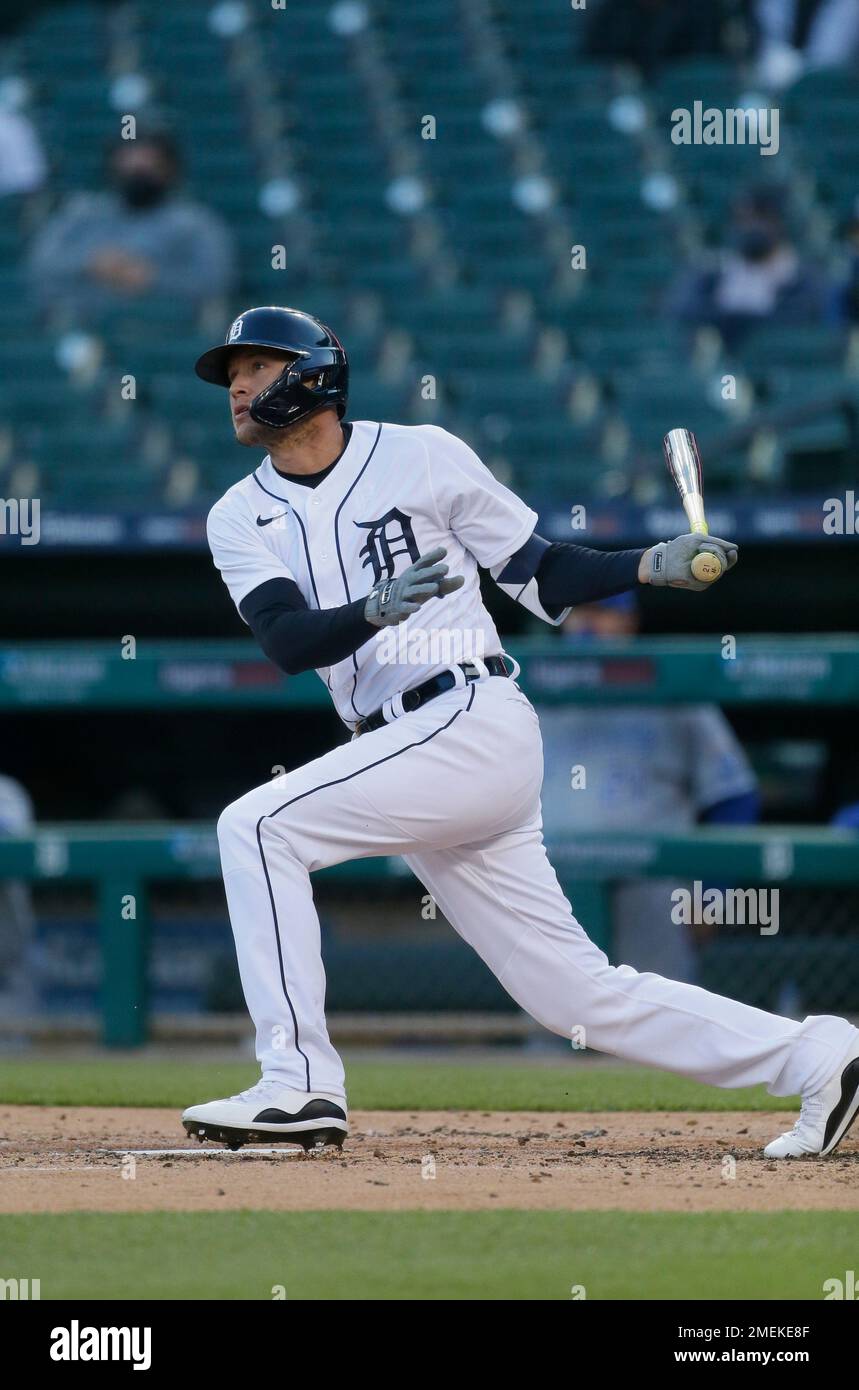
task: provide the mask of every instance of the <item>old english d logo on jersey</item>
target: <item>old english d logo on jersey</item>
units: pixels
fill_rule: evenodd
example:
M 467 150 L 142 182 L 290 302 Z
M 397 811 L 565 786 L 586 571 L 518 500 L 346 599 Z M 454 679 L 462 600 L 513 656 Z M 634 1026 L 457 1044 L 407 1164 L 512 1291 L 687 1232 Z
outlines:
M 240 612 L 255 590 L 275 579 L 294 582 L 308 609 L 324 611 L 351 606 L 375 584 L 391 582 L 426 552 L 445 547 L 451 575 L 464 575 L 464 586 L 430 608 L 430 630 L 414 639 L 405 656 L 366 638 L 353 652 L 344 652 L 341 637 L 318 648 L 318 670 L 344 723 L 351 728 L 404 689 L 436 674 L 456 650 L 491 655 L 501 651 L 501 639 L 482 601 L 477 568 L 502 568 L 534 532 L 539 517 L 493 476 L 465 443 L 437 426 L 409 426 L 358 420 L 338 462 L 319 487 L 309 488 L 284 477 L 266 457 L 254 472 L 227 490 L 208 515 L 207 534 L 216 563 Z M 515 585 L 515 597 L 529 586 L 527 573 Z M 409 628 L 423 631 L 423 619 Z
M 362 567 L 372 564 L 374 584 L 383 578 L 393 578 L 395 573 L 395 560 L 398 555 L 407 555 L 412 563 L 419 559 L 419 552 L 412 529 L 411 518 L 396 508 L 392 508 L 382 517 L 377 520 L 368 522 L 353 522 L 357 526 L 368 531 L 367 543 L 358 553 L 363 556 Z M 393 529 L 389 535 L 389 527 Z

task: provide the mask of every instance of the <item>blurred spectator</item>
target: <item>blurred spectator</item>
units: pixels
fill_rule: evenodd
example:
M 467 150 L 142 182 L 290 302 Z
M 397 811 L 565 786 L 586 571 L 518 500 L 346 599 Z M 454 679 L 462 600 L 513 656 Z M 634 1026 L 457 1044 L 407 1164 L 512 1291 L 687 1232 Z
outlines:
M 754 14 L 759 34 L 758 79 L 771 88 L 784 88 L 810 69 L 844 66 L 856 62 L 859 57 L 859 5 L 856 0 L 756 0 Z
M 542 796 L 544 827 L 548 842 L 572 838 L 579 832 L 645 831 L 655 833 L 683 833 L 700 822 L 749 824 L 758 818 L 758 799 L 755 778 L 744 752 L 721 710 L 711 705 L 660 706 L 623 704 L 613 707 L 572 704 L 541 707 L 539 713 L 544 745 L 545 771 Z M 681 886 L 676 880 L 640 879 L 616 884 L 612 898 L 613 934 L 611 957 L 615 962 L 693 982 L 697 974 L 693 928 L 671 922 L 671 892 Z M 598 603 L 577 607 L 562 626 L 562 640 L 578 643 L 631 639 L 639 627 L 636 595 L 629 593 Z M 585 786 L 574 790 L 570 773 L 575 766 L 585 769 Z
M 710 255 L 684 273 L 669 296 L 668 311 L 674 317 L 693 326 L 711 325 L 719 329 L 728 348 L 737 344 L 751 327 L 762 322 L 790 325 L 819 322 L 825 318 L 831 291 L 824 276 L 815 266 L 802 259 L 786 228 L 778 190 L 766 188 L 750 190 L 735 203 L 725 248 L 714 256 Z
M 847 256 L 847 267 L 845 276 L 835 288 L 833 297 L 835 318 L 838 322 L 852 324 L 859 323 L 859 197 L 854 202 L 853 209 L 842 230 Z
M 46 163 L 36 130 L 27 116 L 21 112 L 0 107 L 0 197 L 35 192 L 45 183 Z
M 695 5 L 686 0 L 602 0 L 592 8 L 589 3 L 585 51 L 592 56 L 625 59 L 638 65 L 646 75 L 651 75 L 669 60 L 693 55 L 717 53 L 721 51 L 726 23 L 744 9 L 743 0 L 708 0 L 707 5 Z
M 172 138 L 161 132 L 141 135 L 135 140 L 120 140 L 109 155 L 110 192 L 73 195 L 39 232 L 28 258 L 34 296 L 42 309 L 64 311 L 79 324 L 95 318 L 103 309 L 132 303 L 142 295 L 174 297 L 183 307 L 197 309 L 207 300 L 225 297 L 230 289 L 233 254 L 230 234 L 218 216 L 178 193 L 182 162 Z
M 20 1015 L 34 1011 L 37 994 L 33 971 L 32 948 L 34 936 L 34 925 L 29 888 L 25 883 L 0 879 L 0 1015 Z M 10 777 L 0 776 L 0 837 L 26 835 L 32 830 L 34 822 L 32 801 L 22 785 Z

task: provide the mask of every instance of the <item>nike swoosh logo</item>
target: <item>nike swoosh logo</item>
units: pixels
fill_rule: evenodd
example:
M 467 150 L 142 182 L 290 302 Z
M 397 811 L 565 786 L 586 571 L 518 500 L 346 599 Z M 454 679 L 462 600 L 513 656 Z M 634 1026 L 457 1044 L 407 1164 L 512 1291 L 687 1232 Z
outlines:
M 282 518 L 287 513 L 280 513 L 268 518 L 262 518 L 259 514 L 256 520 L 256 524 L 261 527 L 269 524 L 274 521 Z

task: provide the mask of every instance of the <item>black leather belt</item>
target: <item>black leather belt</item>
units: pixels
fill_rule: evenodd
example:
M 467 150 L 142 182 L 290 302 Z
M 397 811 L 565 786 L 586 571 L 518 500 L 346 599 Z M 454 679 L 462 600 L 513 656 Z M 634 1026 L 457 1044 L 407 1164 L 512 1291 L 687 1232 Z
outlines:
M 430 678 L 418 686 L 403 692 L 401 697 L 403 713 L 412 712 L 433 699 L 456 686 L 456 678 L 451 670 L 446 670 L 438 675 Z M 358 735 L 378 729 L 390 721 L 386 720 L 381 708 L 357 724 L 355 731 Z M 483 664 L 491 676 L 509 677 L 511 673 L 502 655 L 487 657 Z M 469 662 L 459 664 L 459 669 L 464 672 L 467 685 L 481 678 L 482 671 Z

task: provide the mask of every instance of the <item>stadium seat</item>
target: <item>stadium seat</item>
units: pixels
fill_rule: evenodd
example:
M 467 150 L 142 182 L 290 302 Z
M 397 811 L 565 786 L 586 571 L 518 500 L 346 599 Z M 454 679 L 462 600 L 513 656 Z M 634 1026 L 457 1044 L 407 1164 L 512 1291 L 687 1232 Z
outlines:
M 763 374 L 774 367 L 808 364 L 815 368 L 825 364 L 837 369 L 843 364 L 846 350 L 846 332 L 832 325 L 781 325 L 764 323 L 749 333 L 737 350 L 738 357 L 751 369 Z

